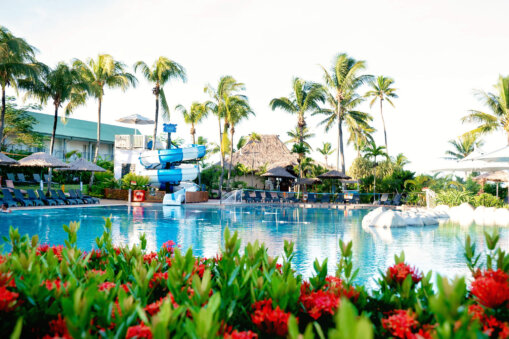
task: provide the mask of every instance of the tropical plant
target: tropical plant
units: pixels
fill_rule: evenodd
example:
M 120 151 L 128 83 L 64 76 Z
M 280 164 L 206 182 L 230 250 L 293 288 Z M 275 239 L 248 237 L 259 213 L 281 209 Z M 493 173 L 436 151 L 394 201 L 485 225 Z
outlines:
M 322 109 L 321 113 L 329 116 L 321 123 L 325 124 L 326 132 L 336 123 L 338 127 L 337 169 L 345 172 L 345 166 L 342 125 L 345 120 L 352 126 L 356 125 L 364 129 L 369 127 L 370 115 L 354 109 L 363 100 L 355 91 L 364 83 L 372 79 L 372 75 L 364 75 L 360 74 L 365 68 L 365 62 L 350 58 L 347 54 L 343 53 L 335 57 L 330 72 L 322 66 L 323 71 L 326 91 L 326 100 L 330 107 L 329 109 Z
M 225 121 L 228 121 L 229 128 L 230 134 L 230 149 L 228 175 L 228 181 L 230 185 L 231 172 L 233 160 L 233 141 L 235 130 L 235 126 L 250 115 L 255 115 L 251 108 L 246 98 L 240 98 L 236 96 L 231 96 L 226 98 L 225 103 L 225 108 L 226 112 L 225 117 Z M 225 133 L 227 129 L 225 125 Z
M 6 106 L 3 139 L 0 140 L 0 148 L 5 149 L 10 146 L 12 147 L 16 145 L 22 145 L 30 147 L 43 147 L 43 138 L 42 134 L 38 133 L 33 130 L 33 126 L 37 123 L 37 119 L 27 113 L 30 110 L 40 110 L 42 106 L 34 104 L 18 107 L 15 101 L 15 98 L 10 96 L 6 98 Z
M 298 160 L 297 158 L 298 164 L 299 174 L 299 178 L 302 178 L 303 171 L 302 164 L 306 154 L 310 153 L 310 149 L 303 143 L 297 143 L 292 146 L 292 148 L 291 152 L 297 154 L 298 156 Z
M 374 186 L 373 190 L 374 200 L 376 197 L 376 184 L 377 170 L 376 172 L 377 164 L 377 157 L 386 157 L 384 158 L 389 159 L 388 155 L 385 151 L 385 146 L 378 146 L 374 143 L 376 142 L 371 142 L 364 150 L 364 156 L 368 159 L 374 158 Z
M 88 94 L 98 100 L 97 123 L 97 138 L 93 162 L 97 162 L 100 147 L 101 133 L 102 105 L 106 88 L 119 88 L 124 92 L 131 86 L 135 87 L 137 83 L 136 77 L 132 74 L 126 71 L 126 65 L 119 61 L 116 61 L 110 54 L 99 54 L 96 59 L 89 58 L 86 62 L 76 59 L 73 64 L 75 69 L 79 72 L 82 79 L 88 86 Z M 90 185 L 93 183 L 93 174 L 90 180 Z
M 221 157 L 220 156 L 221 172 L 219 186 L 222 189 L 224 177 L 225 155 L 227 148 L 225 144 L 228 140 L 227 135 L 227 130 L 229 126 L 229 122 L 227 121 L 226 106 L 226 102 L 228 98 L 234 97 L 239 100 L 247 100 L 247 97 L 240 93 L 246 90 L 244 84 L 236 81 L 232 76 L 222 76 L 219 81 L 217 87 L 214 87 L 209 84 L 204 88 L 204 92 L 208 93 L 212 100 L 206 102 L 206 106 L 213 114 L 217 116 L 219 125 L 219 141 Z M 225 119 L 224 123 L 225 129 L 224 134 L 221 125 L 221 119 Z M 222 193 L 220 188 L 219 193 L 220 198 Z
M 459 160 L 464 158 L 471 154 L 475 149 L 483 146 L 484 142 L 483 140 L 479 139 L 479 133 L 470 133 L 459 136 L 456 140 L 451 140 L 447 142 L 452 146 L 452 150 L 448 150 L 445 152 L 447 156 L 445 159 L 452 160 Z
M 315 134 L 310 132 L 308 127 L 305 127 L 305 128 L 301 130 L 297 125 L 294 130 L 287 131 L 287 135 L 291 138 L 284 143 L 286 144 L 290 143 L 294 144 L 301 143 L 301 142 L 306 145 L 309 149 L 313 149 L 312 148 L 307 140 L 315 136 Z
M 324 142 L 322 145 L 322 147 L 317 149 L 318 152 L 324 156 L 325 161 L 325 165 L 328 166 L 328 162 L 327 161 L 329 156 L 333 154 L 335 150 L 331 148 L 333 147 L 332 146 L 330 142 Z
M 154 63 L 151 68 L 144 61 L 139 61 L 135 63 L 134 68 L 135 72 L 139 69 L 147 81 L 154 85 L 152 92 L 156 98 L 155 118 L 154 119 L 155 122 L 154 127 L 152 149 L 154 150 L 156 146 L 156 141 L 159 113 L 159 105 L 161 104 L 163 111 L 163 118 L 169 122 L 170 113 L 163 87 L 173 79 L 179 79 L 185 82 L 186 80 L 186 72 L 183 66 L 176 62 L 165 57 L 161 56 Z
M 383 114 L 383 101 L 385 100 L 394 107 L 392 100 L 398 98 L 398 96 L 396 93 L 397 89 L 390 87 L 394 84 L 394 80 L 392 78 L 383 76 L 379 76 L 375 79 L 371 79 L 368 84 L 371 89 L 367 92 L 366 92 L 365 96 L 373 99 L 370 102 L 370 107 L 372 107 L 377 100 L 379 100 L 380 106 L 380 113 L 382 121 L 384 132 L 385 146 L 388 154 L 388 146 L 386 128 L 384 119 Z
M 22 38 L 14 36 L 6 27 L 0 25 L 0 83 L 2 94 L 2 98 L 0 118 L 0 140 L 4 139 L 3 133 L 5 127 L 6 99 L 6 87 L 12 87 L 17 94 L 18 88 L 18 81 L 22 79 L 33 81 L 38 78 L 40 72 L 44 69 L 44 65 L 36 61 L 35 54 L 37 50 Z
M 478 127 L 469 132 L 471 134 L 487 134 L 501 129 L 505 132 L 509 142 L 509 77 L 499 76 L 499 80 L 495 86 L 496 93 L 487 92 L 479 90 L 474 92 L 478 99 L 492 111 L 489 113 L 477 110 L 471 110 L 469 114 L 461 119 L 463 123 L 477 123 Z
M 402 153 L 399 153 L 393 161 L 397 168 L 403 169 L 404 167 L 405 166 L 409 164 L 410 162 L 406 156 Z
M 177 105 L 175 109 L 180 112 L 183 116 L 185 123 L 191 124 L 191 128 L 190 133 L 192 137 L 192 143 L 196 145 L 195 136 L 196 133 L 195 126 L 196 125 L 203 121 L 202 120 L 206 118 L 209 112 L 205 104 L 197 102 L 193 102 L 188 111 L 183 105 Z
M 121 180 L 122 184 L 122 189 L 142 190 L 146 188 L 149 183 L 149 178 L 146 176 L 140 175 L 130 172 L 123 176 Z
M 357 152 L 357 157 L 361 157 L 361 152 L 369 143 L 374 141 L 372 134 L 376 130 L 368 124 L 372 120 L 371 116 L 366 115 L 364 118 L 360 115 L 357 117 L 361 119 L 346 119 L 346 126 L 348 130 L 349 136 L 347 142 L 348 145 L 353 144 L 355 149 Z
M 309 137 L 309 133 L 306 137 L 306 124 L 305 117 L 306 113 L 314 113 L 320 111 L 319 103 L 323 103 L 325 99 L 324 93 L 321 85 L 298 78 L 294 78 L 292 86 L 293 90 L 289 97 L 283 97 L 272 99 L 270 103 L 272 110 L 280 109 L 292 114 L 296 114 L 298 118 L 297 125 L 298 132 L 290 136 L 299 139 L 294 143 L 305 144 L 305 138 Z M 311 148 L 308 144 L 306 148 Z

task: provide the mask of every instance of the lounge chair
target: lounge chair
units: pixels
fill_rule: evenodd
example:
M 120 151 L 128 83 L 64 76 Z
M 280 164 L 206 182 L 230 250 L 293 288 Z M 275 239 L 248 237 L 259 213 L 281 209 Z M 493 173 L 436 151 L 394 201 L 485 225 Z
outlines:
M 27 191 L 28 199 L 33 202 L 35 206 L 43 206 L 44 204 L 43 200 L 40 199 L 36 196 L 35 191 L 31 190 L 33 189 L 28 189 Z M 55 204 L 54 201 L 53 204 Z
M 0 189 L 2 190 L 3 196 L 2 203 L 6 204 L 9 207 L 16 207 L 18 206 L 18 202 L 14 200 L 11 193 L 8 189 L 4 188 Z
M 360 202 L 360 195 L 358 193 L 354 193 L 353 196 L 352 201 L 351 199 L 351 203 L 355 204 L 359 204 Z
M 390 205 L 399 206 L 402 204 L 402 195 L 399 193 L 397 193 L 394 197 L 390 203 Z
M 12 180 L 5 180 L 7 188 L 8 190 L 9 188 L 9 191 L 13 192 L 14 189 L 16 189 Z M 20 190 L 22 194 L 26 194 L 26 191 L 24 190 Z
M 293 193 L 288 195 L 288 201 L 293 203 L 297 203 L 300 202 L 300 199 L 296 197 L 295 193 Z
M 14 200 L 20 203 L 24 206 L 34 206 L 34 202 L 29 199 L 24 197 L 24 196 L 20 191 L 19 189 L 15 189 L 13 190 L 14 196 Z
M 69 204 L 71 203 L 67 201 L 67 199 L 64 200 L 60 198 L 58 194 L 53 190 L 49 190 L 49 192 L 50 198 L 54 200 L 59 205 L 64 205 Z
M 263 200 L 263 198 L 260 191 L 255 191 L 255 194 L 254 201 L 257 202 L 261 203 Z
M 310 203 L 316 203 L 316 195 L 313 193 L 309 193 L 307 198 L 307 202 Z
M 79 198 L 79 197 L 73 188 L 68 190 L 70 198 L 74 199 L 74 200 L 78 201 L 79 204 L 91 204 L 94 202 L 90 199 L 91 200 L 84 198 Z
M 343 204 L 345 203 L 344 194 L 342 193 L 338 193 L 338 194 L 335 200 L 334 201 L 334 202 L 339 204 Z
M 39 174 L 35 174 L 34 172 L 33 176 L 34 182 L 39 183 L 40 183 L 42 179 L 41 178 Z
M 56 192 L 58 196 L 61 200 L 63 200 L 68 204 L 73 205 L 77 205 L 78 203 L 79 202 L 75 199 L 70 198 L 66 196 L 64 192 L 61 190 L 56 190 Z
M 252 197 L 250 195 L 248 191 L 243 191 L 243 195 L 242 199 L 247 203 L 250 203 L 254 201 Z
M 389 194 L 387 193 L 383 193 L 380 199 L 374 202 L 375 205 L 386 205 L 390 203 L 389 196 Z
M 330 194 L 324 194 L 322 197 L 321 202 L 324 203 L 329 203 L 330 201 Z
M 43 201 L 45 204 L 50 206 L 53 205 L 63 205 L 66 203 L 58 199 L 54 199 L 50 197 L 47 197 L 41 189 L 37 189 L 37 193 L 39 197 L 39 199 Z
M 16 182 L 16 179 L 14 174 L 12 173 L 7 173 L 7 179 L 10 180 L 12 181 L 10 182 Z
M 86 199 L 90 200 L 94 203 L 100 203 L 100 199 L 93 197 L 92 197 L 88 195 L 83 195 L 81 191 L 82 190 L 76 189 L 75 191 L 77 195 L 80 199 Z
M 17 175 L 18 179 L 18 183 L 25 184 L 30 184 L 31 182 L 27 180 L 26 179 L 23 173 L 18 173 Z
M 274 203 L 279 203 L 281 199 L 277 193 L 268 192 L 270 193 L 267 193 L 271 196 L 273 204 Z
M 270 193 L 271 192 L 264 191 L 264 193 L 265 197 L 264 197 L 263 201 L 267 203 L 272 203 L 273 201 L 272 197 Z

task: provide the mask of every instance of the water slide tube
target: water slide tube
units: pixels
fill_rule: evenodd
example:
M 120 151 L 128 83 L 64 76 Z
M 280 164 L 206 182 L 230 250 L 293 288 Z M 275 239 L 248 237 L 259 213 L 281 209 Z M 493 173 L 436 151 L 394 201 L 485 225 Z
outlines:
M 169 184 L 178 185 L 182 181 L 191 181 L 196 179 L 198 175 L 199 171 L 198 166 L 194 165 L 183 165 L 168 169 L 158 169 L 142 171 L 138 174 L 149 177 L 149 183 L 155 185 L 169 183 Z
M 204 145 L 190 145 L 189 147 L 177 148 L 166 149 L 162 150 L 155 150 L 143 152 L 140 156 L 140 163 L 147 169 L 157 169 L 164 166 L 169 163 L 178 163 L 184 161 L 201 159 L 204 155 L 205 157 L 206 149 Z

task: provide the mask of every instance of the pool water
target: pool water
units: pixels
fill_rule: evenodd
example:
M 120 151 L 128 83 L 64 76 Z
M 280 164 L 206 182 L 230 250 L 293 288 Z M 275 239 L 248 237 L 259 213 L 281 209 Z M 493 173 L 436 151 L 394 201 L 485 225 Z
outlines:
M 384 270 L 394 262 L 394 256 L 404 250 L 407 262 L 425 272 L 430 270 L 449 277 L 469 274 L 463 256 L 463 246 L 466 235 L 470 234 L 480 250 L 485 248 L 483 231 L 491 228 L 476 226 L 463 227 L 449 223 L 438 226 L 408 227 L 389 229 L 362 228 L 361 221 L 367 210 L 352 210 L 347 212 L 335 209 L 301 208 L 282 206 L 252 206 L 233 205 L 222 208 L 210 206 L 159 206 L 137 207 L 119 206 L 55 209 L 17 210 L 9 214 L 0 214 L 0 236 L 8 236 L 9 226 L 18 227 L 21 234 L 38 235 L 41 243 L 62 244 L 67 237 L 61 226 L 72 221 L 79 221 L 81 225 L 78 235 L 78 246 L 85 251 L 95 247 L 95 238 L 103 233 L 104 217 L 112 216 L 112 236 L 116 244 L 134 244 L 139 242 L 139 235 L 146 233 L 148 250 L 157 250 L 166 240 L 173 240 L 184 249 L 192 247 L 195 255 L 210 257 L 215 255 L 220 248 L 225 227 L 238 232 L 244 244 L 257 239 L 265 243 L 271 256 L 282 255 L 284 240 L 295 241 L 294 268 L 306 277 L 313 275 L 313 262 L 316 257 L 321 261 L 328 257 L 329 274 L 334 274 L 339 257 L 338 239 L 353 240 L 354 263 L 360 270 L 357 282 L 372 285 L 379 276 L 379 270 Z M 505 250 L 509 249 L 509 228 L 500 228 L 500 246 Z M 10 250 L 5 246 L 4 251 Z

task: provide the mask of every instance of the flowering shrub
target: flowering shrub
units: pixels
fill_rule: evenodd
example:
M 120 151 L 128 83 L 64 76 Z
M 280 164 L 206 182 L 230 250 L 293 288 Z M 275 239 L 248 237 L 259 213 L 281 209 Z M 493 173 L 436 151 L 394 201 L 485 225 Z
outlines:
M 285 242 L 283 255 L 277 259 L 268 256 L 266 247 L 257 241 L 246 245 L 242 252 L 239 237 L 225 229 L 223 249 L 214 258 L 196 258 L 191 249 L 184 252 L 172 241 L 168 241 L 156 252 L 147 253 L 145 236 L 141 235 L 139 244 L 132 247 L 114 247 L 111 238 L 111 222 L 106 218 L 104 234 L 96 239 L 97 248 L 87 254 L 76 247 L 78 223 L 63 226 L 69 237 L 62 246 L 40 245 L 36 235 L 30 239 L 11 227 L 8 240 L 11 253 L 0 257 L 0 329 L 4 335 L 12 333 L 13 337 L 36 338 L 76 338 L 80 337 L 131 338 L 164 338 L 171 337 L 252 339 L 257 338 L 383 338 L 509 338 L 509 256 L 498 247 L 498 234 L 486 234 L 487 253 L 478 253 L 468 236 L 465 243 L 466 264 L 472 273 L 472 279 L 468 284 L 465 277 L 451 280 L 437 276 L 436 285 L 431 282 L 431 273 L 422 273 L 405 262 L 404 254 L 395 257 L 395 263 L 380 274 L 377 286 L 369 290 L 354 283 L 358 271 L 353 265 L 353 244 L 340 241 L 341 256 L 335 274 L 327 272 L 327 261 L 314 263 L 315 274 L 307 281 L 292 269 L 293 243 Z

